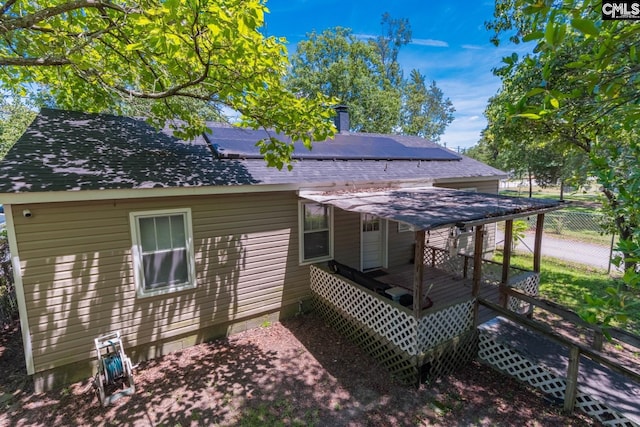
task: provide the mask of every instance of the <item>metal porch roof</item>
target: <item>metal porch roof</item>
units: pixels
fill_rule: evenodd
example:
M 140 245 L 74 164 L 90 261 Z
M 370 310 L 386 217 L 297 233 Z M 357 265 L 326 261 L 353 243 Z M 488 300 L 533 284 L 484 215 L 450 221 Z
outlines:
M 388 189 L 372 191 L 336 191 L 332 192 L 310 191 L 300 191 L 300 197 L 321 203 L 331 205 L 347 211 L 371 214 L 386 219 L 408 224 L 414 231 L 435 229 L 455 225 L 476 225 L 527 216 L 561 208 L 563 203 L 555 200 L 522 198 L 433 187 L 420 189 Z

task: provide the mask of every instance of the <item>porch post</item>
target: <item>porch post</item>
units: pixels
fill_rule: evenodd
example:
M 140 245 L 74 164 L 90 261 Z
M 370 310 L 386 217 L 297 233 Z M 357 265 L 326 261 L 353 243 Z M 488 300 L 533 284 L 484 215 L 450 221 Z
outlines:
M 415 318 L 419 318 L 421 310 L 421 303 L 423 292 L 424 255 L 425 239 L 425 230 L 420 230 L 415 233 L 415 242 L 414 265 L 413 292 L 413 309 Z
M 541 256 L 541 248 L 543 231 L 544 223 L 544 213 L 537 214 L 536 229 L 534 247 L 533 268 L 534 272 L 538 273 L 540 272 Z
M 474 251 L 474 262 L 473 277 L 472 294 L 475 299 L 473 310 L 473 324 L 475 329 L 478 325 L 479 321 L 479 305 L 478 298 L 480 290 L 480 286 L 482 275 L 482 261 L 484 237 L 484 225 L 480 225 L 476 227 Z
M 482 262 L 483 249 L 484 237 L 484 225 L 480 225 L 476 227 L 474 253 L 473 285 L 472 290 L 472 295 L 476 298 L 479 294 L 479 292 L 482 274 L 481 268 Z
M 503 255 L 502 276 L 500 286 L 500 304 L 504 307 L 506 307 L 507 301 L 507 297 L 504 291 L 508 284 L 509 277 L 509 273 L 512 250 L 513 232 L 513 220 L 507 220 L 505 224 L 505 233 L 503 251 Z

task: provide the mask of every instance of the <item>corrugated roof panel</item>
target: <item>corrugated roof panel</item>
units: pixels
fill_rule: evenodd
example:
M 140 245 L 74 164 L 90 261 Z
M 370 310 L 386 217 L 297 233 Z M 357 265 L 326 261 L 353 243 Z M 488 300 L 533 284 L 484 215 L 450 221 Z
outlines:
M 371 214 L 382 218 L 410 224 L 414 230 L 430 230 L 459 224 L 497 222 L 507 217 L 525 216 L 548 210 L 557 209 L 562 206 L 561 202 L 555 200 L 523 198 L 439 188 L 429 188 L 425 189 L 392 189 L 380 191 L 337 191 L 333 192 L 301 191 L 300 196 L 320 203 L 332 205 L 346 211 Z

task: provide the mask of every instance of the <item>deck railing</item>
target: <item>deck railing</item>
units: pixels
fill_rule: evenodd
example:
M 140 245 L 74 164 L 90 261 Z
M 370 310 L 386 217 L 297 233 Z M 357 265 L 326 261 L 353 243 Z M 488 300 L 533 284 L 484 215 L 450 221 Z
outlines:
M 424 264 L 433 268 L 438 268 L 463 278 L 469 278 L 473 277 L 474 264 L 472 255 L 461 254 L 457 253 L 452 254 L 446 249 L 430 246 L 424 248 Z M 521 291 L 531 296 L 537 296 L 539 292 L 539 273 L 532 272 L 524 269 L 509 266 L 509 275 L 508 286 Z M 495 261 L 483 259 L 481 269 L 483 282 L 493 285 L 499 285 L 502 280 L 502 264 Z M 507 306 L 509 310 L 519 313 L 528 313 L 533 309 L 533 305 L 509 296 Z
M 426 246 L 424 250 L 424 265 L 441 269 L 464 278 L 469 278 L 473 277 L 474 264 L 473 263 L 473 256 L 464 254 L 457 253 L 451 254 L 449 250 L 431 246 Z M 482 259 L 482 279 L 487 282 L 497 284 L 501 283 L 502 273 L 502 264 L 493 260 Z M 528 271 L 515 267 L 509 267 L 509 276 L 516 276 Z

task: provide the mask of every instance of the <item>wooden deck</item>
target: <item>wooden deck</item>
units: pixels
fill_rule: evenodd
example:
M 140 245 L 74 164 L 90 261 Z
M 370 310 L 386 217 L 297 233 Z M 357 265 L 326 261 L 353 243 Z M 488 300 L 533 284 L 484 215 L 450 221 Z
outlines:
M 423 287 L 424 291 L 433 303 L 432 309 L 437 310 L 468 299 L 472 298 L 472 283 L 471 279 L 464 279 L 446 271 L 435 268 L 429 266 L 425 266 L 423 276 Z M 408 265 L 403 267 L 387 270 L 387 274 L 382 275 L 375 277 L 379 281 L 391 285 L 401 287 L 413 294 L 414 265 Z M 480 296 L 492 302 L 499 303 L 499 291 L 498 286 L 484 282 L 480 286 Z M 496 316 L 490 310 L 481 306 L 479 320 L 482 323 L 491 319 Z M 428 308 L 423 304 L 422 309 Z

